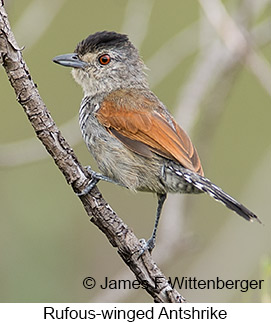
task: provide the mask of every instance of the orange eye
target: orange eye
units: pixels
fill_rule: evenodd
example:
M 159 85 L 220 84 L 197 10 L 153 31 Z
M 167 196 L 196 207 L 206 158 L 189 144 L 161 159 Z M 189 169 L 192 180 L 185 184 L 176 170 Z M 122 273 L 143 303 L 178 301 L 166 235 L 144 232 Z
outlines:
M 100 64 L 105 65 L 107 65 L 111 60 L 110 56 L 107 54 L 103 54 L 105 55 L 101 55 L 98 60 L 99 60 Z

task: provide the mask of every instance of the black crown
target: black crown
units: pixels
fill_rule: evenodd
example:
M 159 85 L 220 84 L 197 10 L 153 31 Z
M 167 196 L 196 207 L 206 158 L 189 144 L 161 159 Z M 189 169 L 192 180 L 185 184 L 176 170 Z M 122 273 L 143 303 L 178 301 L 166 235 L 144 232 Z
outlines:
M 103 31 L 101 32 L 97 32 L 88 36 L 88 37 L 80 42 L 77 46 L 75 50 L 75 52 L 81 55 L 83 55 L 89 52 L 96 52 L 101 50 L 102 49 L 108 49 L 114 47 L 122 47 L 126 44 L 132 45 L 130 43 L 127 35 L 114 32 Z

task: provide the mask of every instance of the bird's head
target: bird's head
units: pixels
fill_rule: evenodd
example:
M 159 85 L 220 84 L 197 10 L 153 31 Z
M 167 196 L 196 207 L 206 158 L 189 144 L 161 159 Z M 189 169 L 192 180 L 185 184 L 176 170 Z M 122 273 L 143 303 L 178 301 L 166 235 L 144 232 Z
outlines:
M 78 44 L 73 54 L 66 54 L 58 56 L 53 59 L 54 62 L 64 66 L 72 67 L 72 74 L 74 78 L 83 88 L 85 95 L 93 95 L 97 93 L 110 92 L 122 88 L 144 88 L 148 87 L 144 70 L 145 65 L 140 58 L 137 50 L 129 40 L 126 35 L 113 32 L 102 31 L 92 34 Z

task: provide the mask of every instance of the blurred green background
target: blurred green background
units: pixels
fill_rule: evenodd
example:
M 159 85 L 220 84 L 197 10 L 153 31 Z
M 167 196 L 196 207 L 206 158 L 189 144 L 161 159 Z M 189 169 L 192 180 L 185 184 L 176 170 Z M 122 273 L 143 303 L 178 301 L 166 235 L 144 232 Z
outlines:
M 157 246 L 152 255 L 167 277 L 194 277 L 201 279 L 265 279 L 264 289 L 244 293 L 239 290 L 181 290 L 189 302 L 271 302 L 270 276 L 271 234 L 270 202 L 271 184 L 271 130 L 270 15 L 269 1 L 203 1 L 123 0 L 83 1 L 61 0 L 5 0 L 6 8 L 16 38 L 36 84 L 55 121 L 71 144 L 81 163 L 97 169 L 80 136 L 77 117 L 82 94 L 81 88 L 73 81 L 69 70 L 52 63 L 53 56 L 73 51 L 77 43 L 90 34 L 104 29 L 127 33 L 139 50 L 149 69 L 148 74 L 151 87 L 190 135 L 201 157 L 206 176 L 256 213 L 265 225 L 247 222 L 207 196 L 169 196 L 163 213 Z M 142 290 L 101 290 L 97 286 L 91 290 L 84 289 L 82 282 L 85 277 L 92 275 L 100 285 L 106 275 L 110 279 L 135 279 L 100 230 L 91 224 L 81 204 L 37 139 L 21 107 L 17 102 L 4 70 L 0 69 L 1 120 L 0 165 L 1 186 L 0 249 L 0 302 L 147 302 L 153 300 Z M 122 219 L 132 228 L 137 236 L 148 238 L 152 230 L 156 206 L 156 196 L 144 193 L 134 194 L 108 183 L 100 183 L 99 187 L 105 198 Z

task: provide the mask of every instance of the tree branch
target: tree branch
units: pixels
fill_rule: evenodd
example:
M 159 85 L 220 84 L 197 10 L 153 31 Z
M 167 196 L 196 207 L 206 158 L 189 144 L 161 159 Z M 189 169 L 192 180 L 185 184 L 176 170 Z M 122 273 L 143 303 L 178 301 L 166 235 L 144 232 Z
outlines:
M 72 149 L 60 132 L 40 96 L 36 86 L 32 79 L 28 68 L 23 59 L 21 50 L 18 46 L 10 26 L 7 14 L 4 8 L 3 0 L 0 0 L 0 60 L 8 76 L 10 82 L 15 92 L 17 100 L 22 106 L 37 136 L 45 147 L 66 179 L 67 183 L 72 186 L 73 190 L 77 192 L 81 191 L 89 181 L 88 175 L 85 170 L 79 162 Z M 185 302 L 184 298 L 174 289 L 170 285 L 164 275 L 155 263 L 150 254 L 146 251 L 139 259 L 138 254 L 140 247 L 139 241 L 132 231 L 115 213 L 103 198 L 96 186 L 90 193 L 84 196 L 79 197 L 91 221 L 105 234 L 112 246 L 117 248 L 120 256 L 134 274 L 145 290 L 153 297 L 155 302 Z

